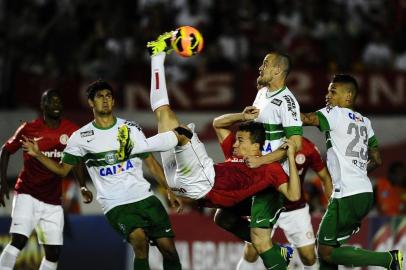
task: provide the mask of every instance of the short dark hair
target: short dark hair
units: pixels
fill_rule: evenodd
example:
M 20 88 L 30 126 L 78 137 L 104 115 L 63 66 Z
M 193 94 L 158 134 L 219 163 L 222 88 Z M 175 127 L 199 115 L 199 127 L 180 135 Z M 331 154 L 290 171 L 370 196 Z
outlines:
M 281 52 L 276 51 L 272 51 L 271 54 L 274 54 L 276 57 L 275 61 L 277 65 L 281 66 L 283 69 L 284 74 L 285 72 L 285 78 L 288 76 L 291 71 L 292 67 L 292 63 L 291 59 L 289 55 Z
M 61 99 L 61 95 L 60 93 L 57 89 L 53 88 L 48 88 L 50 89 L 47 89 L 42 93 L 41 98 L 41 105 L 43 105 L 47 100 L 50 96 L 54 96 L 55 95 L 60 97 Z
M 341 83 L 345 84 L 349 86 L 348 90 L 352 92 L 353 96 L 353 100 L 355 100 L 357 96 L 359 91 L 359 87 L 357 82 L 355 78 L 352 76 L 348 74 L 335 74 L 331 82 L 332 83 Z
M 86 91 L 88 99 L 89 99 L 93 100 L 97 92 L 103 90 L 107 89 L 108 90 L 113 94 L 113 89 L 111 85 L 106 81 L 100 79 L 98 80 L 97 80 L 88 85 Z
M 238 128 L 238 131 L 245 131 L 250 133 L 250 139 L 252 143 L 258 143 L 261 147 L 264 145 L 266 136 L 265 135 L 265 129 L 263 124 L 258 122 L 252 121 L 247 121 L 241 123 Z

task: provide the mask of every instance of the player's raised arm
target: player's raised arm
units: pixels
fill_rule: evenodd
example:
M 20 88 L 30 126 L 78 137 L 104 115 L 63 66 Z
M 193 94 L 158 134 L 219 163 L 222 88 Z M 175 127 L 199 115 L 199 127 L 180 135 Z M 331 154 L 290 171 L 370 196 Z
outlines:
M 291 139 L 287 139 L 285 143 L 280 147 L 286 149 L 289 165 L 289 183 L 280 185 L 278 189 L 288 200 L 292 201 L 296 201 L 300 199 L 301 195 L 301 191 L 300 187 L 301 187 L 299 175 L 296 165 L 295 159 L 296 149 L 296 145 Z
M 312 112 L 308 113 L 300 113 L 301 120 L 305 126 L 319 126 L 319 119 L 316 113 L 315 112 Z
M 74 166 L 64 163 L 59 163 L 51 159 L 46 156 L 39 150 L 37 142 L 35 140 L 27 138 L 28 137 L 23 136 L 22 143 L 22 149 L 42 163 L 46 168 L 58 175 L 62 177 L 65 177 L 70 171 L 73 167 Z
M 222 115 L 218 117 L 216 117 L 213 121 L 213 127 L 220 143 L 222 143 L 227 136 L 231 133 L 230 127 L 234 124 L 240 122 L 252 120 L 256 119 L 258 117 L 259 111 L 256 107 L 252 106 L 248 106 L 240 113 L 235 113 Z

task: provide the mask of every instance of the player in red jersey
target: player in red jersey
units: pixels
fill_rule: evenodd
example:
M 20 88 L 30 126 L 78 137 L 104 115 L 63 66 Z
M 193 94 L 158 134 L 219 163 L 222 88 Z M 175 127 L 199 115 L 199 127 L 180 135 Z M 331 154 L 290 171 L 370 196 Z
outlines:
M 39 243 L 44 246 L 45 254 L 40 266 L 39 270 L 53 270 L 57 268 L 57 263 L 63 242 L 63 231 L 64 223 L 63 210 L 61 206 L 61 178 L 44 167 L 38 160 L 24 152 L 23 156 L 24 164 L 15 185 L 16 193 L 13 200 L 12 221 L 10 229 L 11 241 L 4 249 L 0 257 L 0 270 L 13 269 L 18 255 L 25 245 L 33 230 L 36 229 Z M 5 206 L 5 196 L 8 200 L 7 171 L 9 156 L 15 153 L 22 145 L 21 141 L 24 137 L 31 138 L 37 142 L 42 153 L 59 162 L 69 136 L 78 128 L 75 124 L 68 120 L 61 118 L 63 106 L 60 94 L 55 89 L 49 89 L 42 94 L 41 101 L 41 108 L 43 116 L 30 122 L 23 123 L 14 134 L 2 147 L 0 160 L 1 168 L 1 180 L 0 205 Z
M 286 201 L 285 206 L 286 210 L 280 214 L 279 218 L 274 227 L 275 230 L 279 226 L 284 232 L 288 240 L 293 246 L 297 248 L 300 257 L 305 269 L 317 269 L 315 249 L 315 239 L 308 206 L 304 197 L 304 193 L 302 188 L 300 200 L 294 202 Z M 329 173 L 324 163 L 316 146 L 311 141 L 306 138 L 302 137 L 302 149 L 296 153 L 295 161 L 299 174 L 302 186 L 304 181 L 307 170 L 310 168 L 315 171 L 322 181 L 327 198 L 331 197 L 332 189 L 332 181 Z M 229 231 L 238 226 L 234 223 L 238 223 L 242 226 L 248 222 L 233 209 L 218 209 L 216 213 L 215 220 L 216 224 Z M 243 256 L 237 266 L 237 270 L 246 270 L 253 269 L 253 263 L 258 259 L 258 254 L 251 243 L 246 243 Z

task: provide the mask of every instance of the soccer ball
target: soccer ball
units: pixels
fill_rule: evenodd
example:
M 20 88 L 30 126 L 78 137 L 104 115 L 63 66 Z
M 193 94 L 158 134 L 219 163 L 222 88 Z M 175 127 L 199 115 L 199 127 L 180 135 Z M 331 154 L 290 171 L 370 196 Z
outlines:
M 189 26 L 183 26 L 176 29 L 173 33 L 172 46 L 176 53 L 183 57 L 189 57 L 202 51 L 204 44 L 203 38 L 200 32 L 196 28 Z

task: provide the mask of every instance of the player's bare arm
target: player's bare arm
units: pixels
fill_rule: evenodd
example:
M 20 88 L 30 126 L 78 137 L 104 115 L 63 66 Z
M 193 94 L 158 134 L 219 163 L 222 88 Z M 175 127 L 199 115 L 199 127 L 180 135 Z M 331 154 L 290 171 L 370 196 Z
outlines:
M 87 172 L 87 171 L 83 162 L 80 163 L 74 166 L 72 171 L 74 175 L 80 186 L 80 190 L 83 198 L 83 202 L 87 204 L 92 202 L 93 198 L 93 195 L 91 191 L 87 188 L 86 183 L 86 179 L 89 179 L 90 177 Z
M 287 157 L 287 151 L 281 147 L 274 151 L 265 155 L 259 156 L 250 156 L 245 159 L 245 161 L 248 167 L 252 168 L 256 168 L 266 164 L 268 164 L 279 161 Z M 302 145 L 302 136 L 298 135 L 293 135 L 288 139 L 295 143 L 296 147 L 295 146 L 296 152 L 300 150 Z
M 296 201 L 300 199 L 301 195 L 301 187 L 299 175 L 296 165 L 295 158 L 296 151 L 296 147 L 295 143 L 291 140 L 287 139 L 285 143 L 280 147 L 286 149 L 289 165 L 289 182 L 285 184 L 280 185 L 278 189 L 288 200 L 292 201 Z
M 51 171 L 60 176 L 63 177 L 67 176 L 73 167 L 72 165 L 64 163 L 58 163 L 55 161 L 51 159 L 46 156 L 39 150 L 37 142 L 33 139 L 28 138 L 24 136 L 23 135 L 22 144 L 22 149 L 30 155 L 34 157 L 39 161 L 47 168 Z
M 10 154 L 3 146 L 1 150 L 0 161 L 0 175 L 1 179 L 0 198 L 0 205 L 4 207 L 5 207 L 5 202 L 4 198 L 5 196 L 8 200 L 9 198 L 9 190 L 7 180 L 7 171 Z
M 325 195 L 328 199 L 331 197 L 333 189 L 333 186 L 331 177 L 326 167 L 323 168 L 323 169 L 317 172 L 317 176 L 318 175 L 322 182 Z
M 146 158 L 144 160 L 145 164 L 152 175 L 161 186 L 164 187 L 167 192 L 168 199 L 172 207 L 176 207 L 178 213 L 182 212 L 183 208 L 183 204 L 182 200 L 173 193 L 167 183 L 165 177 L 164 172 L 161 165 L 158 162 L 152 154 L 151 154 Z
M 220 143 L 222 143 L 227 136 L 231 133 L 230 127 L 234 124 L 240 122 L 252 120 L 256 119 L 258 117 L 259 111 L 256 107 L 252 106 L 248 106 L 240 113 L 238 113 L 226 114 L 218 117 L 213 120 L 213 127 L 215 130 L 217 136 Z
M 367 166 L 367 171 L 368 173 L 372 171 L 382 164 L 382 160 L 380 154 L 379 148 L 377 147 L 373 147 L 375 148 L 368 148 L 368 158 L 369 158 Z
M 312 112 L 308 113 L 300 113 L 301 119 L 301 120 L 305 126 L 319 126 L 319 120 L 315 112 Z

